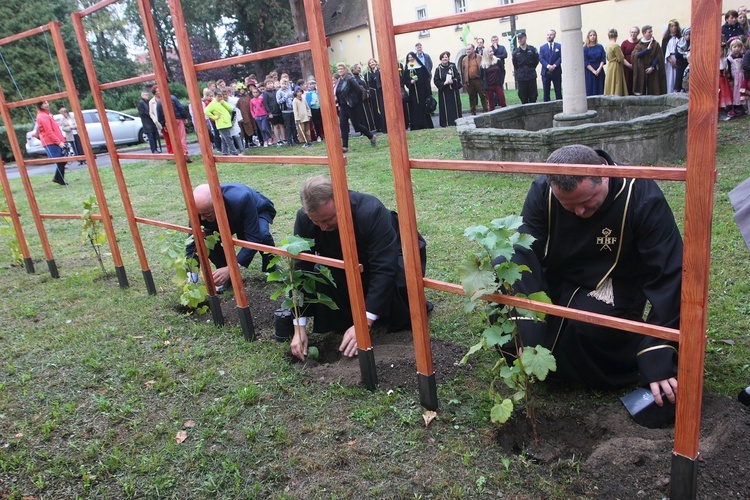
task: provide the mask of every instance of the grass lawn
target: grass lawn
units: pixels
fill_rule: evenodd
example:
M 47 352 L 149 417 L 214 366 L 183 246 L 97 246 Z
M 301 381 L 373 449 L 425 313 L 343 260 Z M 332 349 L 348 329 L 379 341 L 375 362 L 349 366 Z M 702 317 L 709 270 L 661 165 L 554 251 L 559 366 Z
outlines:
M 131 287 L 121 291 L 114 279 L 104 279 L 90 249 L 81 243 L 80 221 L 49 220 L 45 224 L 61 279 L 50 279 L 19 180 L 11 184 L 37 270 L 32 276 L 12 264 L 9 251 L 0 253 L 0 287 L 5 290 L 0 313 L 0 497 L 215 498 L 479 497 L 491 493 L 513 498 L 569 498 L 581 495 L 578 463 L 575 456 L 551 467 L 538 465 L 521 454 L 508 454 L 499 447 L 488 416 L 487 367 L 479 363 L 470 375 L 461 374 L 437 387 L 441 407 L 438 419 L 425 429 L 416 392 L 404 389 L 372 392 L 340 383 L 312 384 L 299 366 L 290 364 L 285 345 L 273 342 L 269 331 L 259 332 L 263 340 L 244 342 L 238 325 L 218 329 L 204 319 L 196 321 L 177 312 L 178 294 L 169 274 L 161 269 L 158 235 L 181 239 L 151 226 L 139 226 L 159 294 L 151 297 L 146 293 L 111 169 L 100 170 Z M 750 258 L 733 220 L 727 192 L 750 175 L 745 143 L 750 129 L 747 118 L 720 124 L 713 239 L 705 387 L 708 392 L 734 397 L 739 387 L 750 383 L 748 280 Z M 428 277 L 457 282 L 457 265 L 467 250 L 463 228 L 520 211 L 531 176 L 413 170 L 412 174 L 419 229 L 428 242 Z M 279 213 L 271 229 L 277 242 L 291 234 L 300 185 L 307 177 L 328 171 L 324 167 L 292 165 L 219 164 L 220 180 L 249 184 L 273 200 Z M 172 162 L 143 162 L 123 166 L 136 215 L 184 224 L 187 216 Z M 389 207 L 396 208 L 386 135 L 380 136 L 375 151 L 364 138 L 351 139 L 347 173 L 350 188 L 376 195 Z M 430 335 L 468 347 L 477 341 L 477 325 L 464 315 L 459 298 L 428 290 L 428 298 L 437 305 L 430 317 Z M 68 174 L 69 188 L 53 185 L 47 175 L 31 179 L 42 213 L 80 213 L 82 201 L 93 192 L 85 169 Z M 415 157 L 462 158 L 454 128 L 408 132 L 410 154 Z M 684 188 L 681 183 L 662 183 L 678 220 L 682 220 Z M 305 151 L 297 148 L 263 149 L 264 154 L 324 154 L 322 144 Z M 198 160 L 188 167 L 194 186 L 206 178 Z M 257 258 L 244 275 L 258 276 L 260 264 Z M 174 437 L 184 429 L 188 439 L 178 444 Z M 597 393 L 584 392 L 582 398 L 601 398 Z M 555 397 L 541 390 L 541 400 Z M 111 259 L 104 261 L 113 275 Z M 0 245 L 8 238 L 0 232 Z

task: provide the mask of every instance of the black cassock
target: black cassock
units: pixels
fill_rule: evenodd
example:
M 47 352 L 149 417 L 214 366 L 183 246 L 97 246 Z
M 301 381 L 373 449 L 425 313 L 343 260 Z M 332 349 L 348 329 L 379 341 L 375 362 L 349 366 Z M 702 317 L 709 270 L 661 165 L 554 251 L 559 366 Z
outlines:
M 462 117 L 462 109 L 460 96 L 461 82 L 461 77 L 457 68 L 452 62 L 445 66 L 441 63 L 435 70 L 433 81 L 438 90 L 438 100 L 439 122 L 441 127 L 451 126 L 455 126 L 455 120 Z M 448 75 L 451 75 L 453 83 L 449 85 L 445 83 Z
M 647 299 L 651 306 L 646 321 L 651 324 L 679 328 L 680 292 L 682 265 L 682 240 L 671 210 L 658 186 L 652 180 L 610 178 L 609 192 L 603 204 L 590 218 L 584 219 L 564 209 L 551 192 L 545 178 L 541 176 L 533 182 L 524 204 L 522 231 L 536 237 L 531 250 L 520 249 L 513 260 L 528 265 L 531 270 L 515 288 L 526 294 L 545 289 L 554 304 L 642 322 Z M 592 386 L 615 387 L 654 382 L 676 376 L 676 350 L 673 344 L 661 339 L 550 316 L 544 322 L 518 321 L 524 345 L 542 345 L 553 350 L 559 368 L 554 376 Z
M 409 96 L 410 129 L 415 130 L 429 128 L 434 128 L 430 114 L 426 108 L 426 101 L 428 97 L 432 95 L 430 76 L 429 72 L 422 66 L 410 68 L 408 64 L 404 67 L 402 78 L 402 83 L 406 86 Z M 416 82 L 412 83 L 412 75 L 417 77 Z

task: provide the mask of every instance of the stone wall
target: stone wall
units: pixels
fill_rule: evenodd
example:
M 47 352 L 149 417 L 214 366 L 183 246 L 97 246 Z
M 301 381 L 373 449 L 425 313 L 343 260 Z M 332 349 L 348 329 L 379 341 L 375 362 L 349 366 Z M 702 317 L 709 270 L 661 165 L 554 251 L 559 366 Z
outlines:
M 663 96 L 633 96 L 625 98 L 614 96 L 588 97 L 588 109 L 598 112 L 593 123 L 568 127 L 552 127 L 553 116 L 562 111 L 562 101 L 513 106 L 476 116 L 472 116 L 457 120 L 457 129 L 462 145 L 465 160 L 544 162 L 553 151 L 564 145 L 581 144 L 607 151 L 618 163 L 637 165 L 663 164 L 684 158 L 686 152 L 687 98 L 686 94 L 672 94 Z

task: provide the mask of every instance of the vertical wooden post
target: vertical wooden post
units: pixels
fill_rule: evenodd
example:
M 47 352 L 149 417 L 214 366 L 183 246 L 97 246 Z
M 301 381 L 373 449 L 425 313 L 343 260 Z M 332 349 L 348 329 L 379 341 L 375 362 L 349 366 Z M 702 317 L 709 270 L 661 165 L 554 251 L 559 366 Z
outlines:
M 390 0 L 373 0 L 374 21 L 378 49 L 381 59 L 380 67 L 385 114 L 388 124 L 388 134 L 402 246 L 416 361 L 420 403 L 427 409 L 434 410 L 438 409 L 436 382 L 432 362 L 423 279 L 421 272 L 421 266 L 412 182 L 401 96 L 401 88 L 393 29 L 393 21 Z
M 671 498 L 680 499 L 697 498 L 697 466 L 704 360 L 711 236 L 711 223 L 715 176 L 715 157 L 717 138 L 716 90 L 718 86 L 718 44 L 720 40 L 719 23 L 722 5 L 720 0 L 692 0 L 691 37 L 704 42 L 692 44 L 690 79 L 690 88 L 685 195 L 684 245 L 678 376 L 679 390 L 676 405 L 675 437 L 671 479 Z
M 114 143 L 108 120 L 102 119 L 101 125 L 119 194 L 122 202 L 131 236 L 141 268 L 148 294 L 156 295 L 156 289 L 143 245 L 125 180 L 116 147 Z M 71 13 L 71 18 L 78 45 L 82 58 L 94 105 L 100 117 L 106 117 L 106 112 L 91 54 L 82 21 L 82 13 Z M 83 142 L 87 155 L 90 150 L 89 142 Z M 82 119 L 76 114 L 76 122 Z M 88 156 L 87 163 L 91 164 Z
M 59 274 L 49 242 L 43 222 L 26 167 L 21 149 L 16 136 L 13 132 L 13 125 L 4 95 L 4 92 L 0 91 L 0 113 L 7 130 L 12 132 L 7 134 L 7 138 L 16 161 L 17 166 L 34 222 L 48 267 L 50 274 L 52 278 L 59 278 Z
M 330 80 L 327 44 L 322 17 L 322 9 L 319 0 L 304 0 L 305 12 L 312 50 L 311 52 L 316 80 L 321 83 L 318 88 L 323 125 L 326 136 L 325 142 L 333 191 L 346 276 L 358 348 L 358 355 L 363 384 L 370 390 L 374 390 L 377 384 L 377 376 L 374 355 L 368 329 L 356 244 L 353 231 L 344 228 L 354 228 L 349 199 L 344 159 L 341 146 L 341 141 L 332 86 L 328 84 Z
M 84 149 L 89 173 L 100 213 L 102 217 L 102 222 L 115 267 L 115 271 L 120 287 L 126 289 L 129 285 L 128 280 L 121 257 L 117 240 L 108 206 L 97 168 L 94 154 L 93 154 L 90 146 Z M 56 21 L 49 24 L 50 31 L 54 44 L 57 58 L 71 109 L 76 119 L 76 124 L 85 124 L 66 53 L 60 29 L 60 23 Z M 78 132 L 83 144 L 90 145 L 88 133 L 84 125 Z M 107 121 L 105 116 L 103 121 Z
M 198 119 L 194 125 L 197 133 L 202 154 L 202 159 L 214 206 L 215 215 L 235 296 L 236 303 L 244 337 L 248 340 L 253 340 L 255 335 L 252 318 L 245 293 L 234 247 L 232 243 L 232 235 L 221 193 L 220 181 L 217 173 L 212 147 L 205 120 Z M 169 0 L 169 6 L 175 31 L 175 35 L 181 56 L 180 58 L 189 98 L 196 115 L 202 116 L 202 109 L 201 96 L 199 92 L 199 83 L 196 76 L 189 39 L 185 27 L 184 16 L 179 0 Z M 209 273 L 209 268 L 205 268 L 203 275 Z
M 30 255 L 14 200 L 12 194 L 6 171 L 4 162 L 0 158 L 0 181 L 5 197 L 9 215 L 11 219 L 16 237 L 21 251 L 25 268 L 28 274 L 34 274 L 34 269 L 33 262 Z M 12 132 L 13 128 L 6 127 L 6 130 Z M 0 94 L 2 90 L 0 87 Z

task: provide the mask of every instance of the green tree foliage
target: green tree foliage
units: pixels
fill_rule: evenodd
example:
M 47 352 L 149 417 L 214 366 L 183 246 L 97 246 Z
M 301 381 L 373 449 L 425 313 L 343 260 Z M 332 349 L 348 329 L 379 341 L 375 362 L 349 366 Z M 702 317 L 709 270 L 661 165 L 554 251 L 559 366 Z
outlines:
M 225 40 L 229 54 L 240 54 L 260 51 L 276 47 L 283 46 L 293 39 L 294 33 L 292 26 L 290 5 L 288 0 L 265 0 L 261 2 L 249 2 L 242 0 L 227 0 L 221 4 L 226 16 L 230 18 L 230 22 L 226 24 Z M 254 72 L 261 79 L 276 66 L 276 62 L 271 59 L 258 62 L 245 70 Z
M 9 69 L 0 61 L 0 82 L 6 99 L 11 102 L 40 95 L 59 92 L 59 88 L 64 88 L 51 35 L 39 34 L 1 46 L 0 51 Z M 83 92 L 88 90 L 86 78 L 69 15 L 76 9 L 73 0 L 46 0 L 42 2 L 31 2 L 19 0 L 6 0 L 0 3 L 0 38 L 11 36 L 40 26 L 56 20 L 61 22 L 61 31 L 66 52 L 77 90 Z M 14 110 L 12 119 L 28 123 L 33 120 L 35 110 Z M 13 79 L 18 86 L 20 93 L 16 90 Z
M 59 92 L 64 86 L 52 38 L 48 33 L 35 35 L 0 47 L 0 51 L 8 67 L 0 67 L 0 82 L 6 98 L 10 102 L 41 95 Z M 6 37 L 29 30 L 56 20 L 60 22 L 63 40 L 69 65 L 79 97 L 83 98 L 89 93 L 88 82 L 71 21 L 71 13 L 94 4 L 95 0 L 46 0 L 42 2 L 28 2 L 17 0 L 0 1 L 0 37 Z M 83 19 L 94 65 L 99 81 L 105 82 L 135 76 L 135 63 L 128 57 L 126 41 L 129 27 L 120 10 L 111 6 Z M 16 120 L 26 123 L 33 121 L 35 110 L 16 110 L 12 116 Z M 120 91 L 114 90 L 107 96 L 110 102 L 117 102 Z M 60 102 L 52 103 L 53 110 L 67 103 Z

